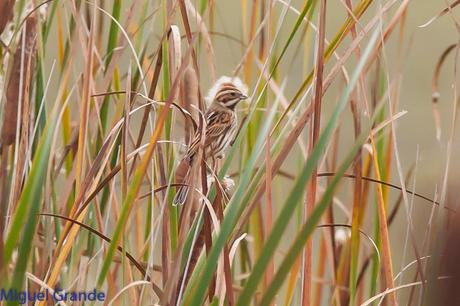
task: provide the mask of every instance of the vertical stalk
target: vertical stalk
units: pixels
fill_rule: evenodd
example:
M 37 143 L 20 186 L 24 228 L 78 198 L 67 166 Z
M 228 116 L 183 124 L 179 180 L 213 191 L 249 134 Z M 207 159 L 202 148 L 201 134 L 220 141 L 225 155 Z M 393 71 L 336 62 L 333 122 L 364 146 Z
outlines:
M 319 31 L 316 54 L 317 57 L 316 62 L 315 95 L 313 103 L 314 103 L 314 115 L 312 123 L 313 127 L 311 134 L 311 138 L 309 142 L 309 155 L 310 155 L 318 140 L 320 130 L 321 110 L 321 106 L 323 90 L 324 50 L 326 19 L 326 0 L 321 0 L 320 4 L 319 25 Z M 310 238 L 307 242 L 304 254 L 304 270 L 302 284 L 302 305 L 305 306 L 311 305 L 311 294 L 312 290 L 311 286 L 312 280 L 312 239 Z M 315 204 L 317 181 L 317 167 L 315 167 L 313 171 L 311 179 L 307 187 L 307 194 L 305 216 L 305 220 L 313 212 Z

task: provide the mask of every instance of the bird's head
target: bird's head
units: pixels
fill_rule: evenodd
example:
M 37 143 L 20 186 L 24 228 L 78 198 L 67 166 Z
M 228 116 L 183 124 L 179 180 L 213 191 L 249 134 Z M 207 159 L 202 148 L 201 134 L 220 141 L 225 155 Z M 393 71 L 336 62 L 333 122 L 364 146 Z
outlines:
M 216 103 L 220 106 L 233 110 L 239 102 L 248 98 L 247 94 L 247 90 L 246 86 L 242 83 L 240 79 L 235 77 L 233 78 L 223 76 L 219 79 L 210 90 L 206 99 L 210 103 Z

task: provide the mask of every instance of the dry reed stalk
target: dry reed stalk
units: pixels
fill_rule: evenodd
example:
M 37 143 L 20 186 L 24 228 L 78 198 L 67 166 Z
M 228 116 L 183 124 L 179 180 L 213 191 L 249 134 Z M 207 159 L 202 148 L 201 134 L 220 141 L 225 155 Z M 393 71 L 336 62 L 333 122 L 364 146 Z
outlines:
M 198 81 L 194 67 L 188 66 L 184 73 L 182 83 L 182 94 L 183 98 L 182 105 L 186 110 L 193 114 L 192 109 L 192 105 L 199 107 L 198 88 Z M 204 245 L 205 239 L 203 230 L 201 230 L 193 248 L 188 270 L 186 277 L 183 272 L 179 278 L 177 291 L 179 292 L 180 287 L 184 282 L 184 287 L 186 286 L 200 255 L 202 248 Z M 191 164 L 183 158 L 176 169 L 175 176 L 176 182 L 183 183 L 188 171 L 190 171 Z M 186 143 L 189 143 L 194 133 L 193 128 L 191 132 L 189 121 L 184 123 Z M 194 208 L 191 213 L 193 216 L 196 212 Z M 185 209 L 181 215 L 181 220 L 184 216 Z
M 339 261 L 338 266 L 341 267 L 337 272 L 336 281 L 337 286 L 336 293 L 339 302 L 338 305 L 349 305 L 349 291 L 344 288 L 349 288 L 350 272 L 350 264 L 349 266 L 351 252 L 350 248 L 351 248 L 350 238 L 346 237 L 343 241 L 337 241 L 337 248 L 336 252 L 342 255 L 341 256 Z
M 324 233 L 321 237 L 320 246 L 320 252 L 317 273 L 317 277 L 324 278 L 326 271 L 326 262 L 328 258 L 330 258 L 329 262 L 332 270 L 331 276 L 334 282 L 336 282 L 338 258 L 336 251 L 335 227 L 326 227 Z M 337 129 L 333 136 L 329 161 L 326 165 L 332 172 L 337 168 L 338 150 L 340 135 L 340 129 Z M 319 281 L 316 285 L 314 304 L 316 306 L 321 306 L 323 283 Z M 333 205 L 330 205 L 326 212 L 324 219 L 326 224 L 335 224 L 334 213 L 334 209 Z M 328 177 L 328 185 L 332 178 L 332 177 Z M 319 178 L 322 174 L 317 174 Z
M 197 112 L 193 110 L 194 107 L 199 108 L 204 107 L 204 103 L 200 102 L 200 95 L 198 83 L 198 79 L 195 68 L 190 64 L 184 72 L 183 81 L 183 94 L 184 100 L 183 102 L 184 108 L 192 114 L 196 114 L 194 119 L 197 119 Z M 206 245 L 206 251 L 208 252 L 212 246 L 211 221 L 208 211 L 204 211 L 204 222 L 203 227 L 200 232 L 192 252 L 190 263 L 187 276 L 184 282 L 184 286 L 186 286 L 193 270 L 195 267 L 204 245 Z M 176 170 L 176 182 L 184 183 L 184 178 L 192 165 L 187 160 L 182 160 Z M 205 195 L 207 192 L 207 175 L 204 165 L 200 167 L 199 173 L 201 173 L 202 191 Z M 184 126 L 185 130 L 186 143 L 189 143 L 196 131 L 190 127 L 190 122 L 186 121 Z M 191 221 L 195 216 L 201 201 L 194 200 L 189 202 L 191 209 L 189 217 Z M 185 275 L 181 275 L 178 285 L 180 286 Z M 180 214 L 182 219 L 184 214 Z
M 15 1 L 13 0 L 4 0 L 0 1 L 0 34 L 2 34 L 8 23 L 12 18 L 13 16 L 13 10 Z
M 206 43 L 206 47 L 207 59 L 209 63 L 209 73 L 213 82 L 216 80 L 215 64 L 214 60 L 215 58 L 210 37 L 209 36 L 208 31 L 200 15 L 191 2 L 186 0 L 184 1 L 179 1 L 180 11 L 191 53 L 190 52 L 197 74 L 195 76 L 199 81 L 199 70 L 197 57 L 193 46 L 193 42 L 188 15 L 194 16 L 201 33 L 202 33 Z M 211 216 L 209 210 L 204 210 L 203 231 L 206 248 L 206 254 L 210 252 L 212 245 L 212 233 Z M 207 181 L 207 173 L 205 152 L 203 152 L 203 159 L 197 159 L 202 161 L 200 166 L 201 182 L 202 190 L 203 194 L 207 194 L 208 190 Z M 214 276 L 209 287 L 209 301 L 211 304 L 216 288 L 216 277 Z M 200 110 L 205 111 L 206 106 L 201 99 L 197 99 L 200 104 Z M 196 211 L 195 205 L 199 204 L 191 200 L 189 205 L 193 203 L 192 214 Z M 202 129 L 202 133 L 204 133 L 205 129 L 203 125 Z M 199 86 L 195 88 L 199 90 Z M 193 219 L 193 215 L 189 216 Z
M 328 243 L 326 236 L 329 233 L 323 233 L 325 234 L 321 235 L 319 251 L 320 253 L 319 261 L 318 262 L 316 276 L 317 274 L 319 278 L 324 278 L 324 277 L 326 270 L 326 264 L 327 248 L 326 243 Z M 315 298 L 313 300 L 315 306 L 320 306 L 321 304 L 322 294 L 322 284 L 320 281 L 316 286 L 315 294 Z
M 189 65 L 184 72 L 182 83 L 182 89 L 183 101 L 182 105 L 188 112 L 193 113 L 197 113 L 192 111 L 192 106 L 199 106 L 199 92 L 198 81 L 196 73 L 194 69 Z M 186 159 L 182 159 L 176 169 L 175 175 L 175 179 L 177 183 L 183 183 L 185 178 L 187 174 L 190 170 L 191 165 Z M 190 124 L 186 121 L 184 125 L 186 130 L 185 137 L 190 139 L 191 136 L 193 137 L 195 131 L 190 129 Z M 193 131 L 192 135 L 189 133 Z M 188 141 L 185 142 L 188 143 Z
M 18 153 L 17 162 L 15 172 L 15 181 L 13 187 L 12 209 L 13 211 L 19 198 L 23 183 L 27 161 L 27 150 L 29 146 L 29 138 L 30 128 L 33 124 L 31 114 L 31 110 L 29 98 L 31 75 L 34 68 L 34 55 L 28 57 L 28 62 L 23 64 L 26 65 L 25 70 L 24 84 L 23 89 L 21 111 L 21 123 Z M 36 27 L 35 27 L 30 31 L 36 32 Z M 33 53 L 35 53 L 34 49 Z
M 210 253 L 212 246 L 212 229 L 211 212 L 206 209 L 203 216 L 204 217 L 203 221 L 203 231 L 205 240 L 206 256 Z M 203 158 L 201 161 L 200 169 L 202 190 L 203 194 L 208 194 L 207 178 L 206 157 L 203 149 Z M 214 274 L 211 281 L 209 285 L 208 293 L 209 303 L 211 303 L 216 290 L 216 282 L 217 278 L 216 274 Z M 201 136 L 203 137 L 202 144 L 204 142 L 205 136 Z M 203 134 L 205 130 L 203 126 Z M 199 205 L 196 202 L 195 205 Z M 204 149 L 204 143 L 203 147 Z
M 394 288 L 393 274 L 393 270 L 391 258 L 391 252 L 389 235 L 387 223 L 387 219 L 386 204 L 384 196 L 384 192 L 382 187 L 379 183 L 377 186 L 377 211 L 379 222 L 379 230 L 381 234 L 383 260 L 382 269 L 382 278 L 383 282 L 387 288 Z M 381 173 L 376 155 L 374 154 L 372 157 L 373 164 L 375 173 L 378 180 L 381 180 Z M 388 301 L 389 305 L 397 305 L 396 295 L 392 292 L 388 294 Z M 375 143 L 372 137 L 370 138 L 373 152 L 377 152 Z
M 265 158 L 264 162 L 266 167 L 266 176 L 265 181 L 266 191 L 265 214 L 262 209 L 262 205 L 258 205 L 259 212 L 258 212 L 261 219 L 261 238 L 264 243 L 272 232 L 273 222 L 273 216 L 272 175 L 272 160 L 270 155 L 271 141 L 271 135 L 267 135 L 265 147 Z M 260 6 L 261 26 L 263 23 L 263 19 L 267 18 L 268 22 L 265 23 L 261 30 L 259 38 L 259 49 L 258 60 L 262 63 L 268 61 L 267 57 L 273 38 L 271 28 L 273 20 L 272 7 L 272 1 L 261 1 Z M 274 258 L 271 258 L 268 263 L 266 270 L 263 277 L 263 286 L 264 290 L 267 290 L 272 280 L 275 273 L 275 267 Z M 269 76 L 267 79 L 272 88 L 274 81 L 273 83 Z M 276 95 L 284 98 L 282 94 L 277 93 Z M 270 306 L 276 304 L 271 301 Z M 264 68 L 260 70 L 264 73 Z M 264 103 L 268 105 L 268 101 Z
M 360 148 L 356 157 L 353 168 L 356 179 L 354 181 L 352 221 L 351 237 L 350 241 L 349 256 L 350 261 L 349 274 L 350 277 L 349 282 L 350 287 L 349 302 L 354 305 L 355 301 L 356 279 L 356 272 L 359 262 L 360 239 L 359 226 L 359 222 L 361 210 L 362 196 L 362 148 Z M 353 117 L 354 135 L 355 139 L 357 139 L 361 133 L 361 113 L 358 101 L 360 90 L 363 99 L 365 100 L 366 105 L 368 104 L 366 94 L 365 78 L 362 73 L 359 77 L 359 90 L 355 89 L 350 100 L 350 106 Z M 346 0 L 346 4 L 349 16 L 352 17 L 353 12 L 353 8 L 351 0 Z M 353 24 L 350 31 L 352 39 L 355 40 L 358 36 L 355 23 Z M 357 61 L 361 60 L 361 51 L 358 45 L 355 51 Z
M 247 41 L 251 42 L 255 42 L 254 41 L 256 34 L 256 30 L 257 8 L 258 0 L 254 0 L 253 3 L 252 7 L 252 11 L 250 19 L 250 28 Z M 252 74 L 252 65 L 250 64 L 246 64 L 248 65 L 244 65 L 244 72 L 245 80 L 247 81 L 251 80 Z M 254 60 L 254 48 L 249 49 L 248 47 L 248 52 L 246 57 L 245 58 L 245 63 L 252 63 Z
M 82 186 L 82 182 L 86 167 L 86 159 L 85 152 L 87 145 L 87 132 L 89 127 L 90 107 L 91 91 L 93 83 L 93 73 L 92 75 L 94 60 L 94 45 L 95 23 L 96 19 L 94 15 L 92 22 L 90 23 L 90 33 L 87 41 L 85 41 L 86 49 L 84 50 L 85 54 L 85 63 L 83 75 L 82 93 L 81 95 L 80 112 L 79 129 L 78 144 L 76 158 L 76 177 L 75 184 L 76 194 L 79 194 Z M 72 214 L 78 207 L 74 206 L 71 213 Z M 77 27 L 80 31 L 82 25 Z M 79 20 L 78 15 L 75 20 Z
M 216 70 L 215 57 L 210 36 L 205 24 L 200 14 L 189 0 L 184 1 L 179 1 L 180 11 L 184 26 L 188 43 L 192 49 L 191 55 L 194 67 L 197 72 L 199 71 L 198 61 L 196 53 L 191 44 L 192 40 L 192 34 L 191 30 L 190 23 L 188 16 L 192 16 L 196 19 L 195 23 L 204 40 L 205 45 L 206 59 L 208 61 L 209 69 L 209 75 L 212 82 L 216 82 Z M 202 102 L 201 108 L 199 108 L 203 110 L 205 105 Z
M 323 75 L 325 60 L 324 56 L 326 23 L 326 0 L 322 0 L 320 3 L 319 24 L 318 44 L 316 52 L 317 56 L 315 68 L 316 79 L 315 80 L 315 86 L 314 109 L 313 120 L 310 122 L 312 127 L 308 150 L 310 155 L 316 145 L 320 131 L 321 108 L 323 93 Z M 304 251 L 304 261 L 302 281 L 302 306 L 312 305 L 312 296 L 312 239 L 308 239 Z M 316 166 L 307 187 L 307 196 L 305 206 L 305 221 L 314 210 L 315 206 L 317 187 L 317 176 L 318 170 Z
M 226 290 L 225 291 L 225 295 L 227 299 L 228 306 L 233 306 L 235 303 L 235 299 L 233 287 L 232 273 L 229 252 L 229 248 L 228 244 L 226 244 L 223 251 L 223 265 L 225 285 Z M 221 224 L 223 222 L 225 205 L 224 206 L 223 196 L 226 192 L 221 189 L 216 187 L 217 191 L 216 198 L 214 205 L 218 217 Z M 218 298 L 223 299 L 223 296 Z
M 169 273 L 170 256 L 172 252 L 170 240 L 170 206 L 166 205 L 163 213 L 162 220 L 162 246 L 162 283 L 164 287 L 168 281 Z M 162 184 L 167 184 L 168 180 L 167 179 L 165 165 L 165 159 L 163 149 L 161 146 L 158 146 L 156 154 L 156 158 L 158 166 L 158 172 L 159 182 Z M 166 192 L 163 192 L 160 197 L 161 202 L 166 200 L 167 194 Z
M 2 160 L 1 166 L 0 197 L 5 200 L 1 201 L 0 226 L 0 236 L 3 237 L 4 223 L 4 215 L 8 209 L 6 178 L 7 174 L 8 152 L 6 147 L 14 143 L 18 127 L 17 124 L 19 107 L 22 105 L 21 124 L 21 133 L 15 179 L 12 186 L 12 201 L 13 205 L 17 202 L 22 186 L 22 181 L 26 159 L 26 154 L 28 143 L 29 123 L 30 119 L 29 104 L 29 89 L 31 76 L 34 66 L 37 30 L 37 21 L 35 17 L 31 16 L 26 19 L 25 29 L 21 35 L 18 46 L 13 59 L 13 65 L 7 87 L 6 98 L 6 104 L 4 110 L 4 119 L 0 141 Z M 1 238 L 0 252 L 3 252 L 3 238 Z M 23 73 L 25 65 L 26 69 L 25 76 Z
M 126 80 L 126 92 L 124 104 L 124 119 L 122 129 L 120 161 L 121 167 L 121 180 L 122 198 L 126 197 L 128 190 L 128 182 L 129 178 L 128 173 L 127 159 L 128 151 L 128 140 L 130 132 L 129 128 L 130 124 L 130 118 L 129 114 L 131 109 L 130 105 L 132 105 L 131 87 L 132 83 L 131 70 L 131 65 L 128 69 Z M 125 274 L 128 282 L 133 282 L 134 280 L 132 271 L 130 265 L 125 265 L 120 269 L 125 270 Z M 135 288 L 130 288 L 128 292 L 130 299 L 134 305 L 138 304 L 137 294 Z M 137 209 L 135 214 L 135 218 L 138 218 L 136 224 L 140 224 L 141 217 L 139 208 Z M 136 237 L 139 237 L 139 228 L 137 225 L 135 229 L 137 233 Z M 123 234 L 121 238 L 121 242 L 124 246 L 124 240 L 125 238 Z
M 27 18 L 26 25 L 26 29 L 21 36 L 20 42 L 18 47 L 14 54 L 13 63 L 6 91 L 6 102 L 4 110 L 4 120 L 1 135 L 1 141 L 2 145 L 10 145 L 14 143 L 16 137 L 17 129 L 18 112 L 19 106 L 23 103 L 30 78 L 25 80 L 23 73 L 25 63 L 33 63 L 32 62 L 35 51 L 37 30 L 36 32 L 36 25 L 37 21 L 35 17 L 31 16 Z
M 169 305 L 175 305 L 180 299 L 184 289 L 186 288 L 186 284 L 184 281 L 184 275 L 180 270 L 180 265 L 174 264 L 172 263 L 179 262 L 184 249 L 184 243 L 192 222 L 191 216 L 193 203 L 196 197 L 195 192 L 191 192 L 188 197 L 181 212 L 179 220 L 179 232 L 178 247 L 172 260 L 170 278 L 165 287 L 165 294 L 160 302 Z M 196 163 L 190 168 L 192 179 L 192 186 L 198 185 L 194 183 L 198 177 L 201 165 Z M 203 159 L 203 150 L 199 149 L 198 152 L 198 160 Z M 192 271 L 189 267 L 186 273 L 191 276 Z M 198 241 L 191 247 L 194 249 Z M 190 261 L 194 259 L 191 257 Z
M 192 114 L 192 115 L 197 113 L 193 111 L 193 106 L 197 108 L 199 107 L 199 97 L 198 80 L 195 71 L 193 67 L 189 66 L 184 73 L 183 80 L 183 94 L 182 105 L 188 112 Z M 195 131 L 190 129 L 190 125 L 186 123 L 184 124 L 185 130 L 185 138 L 187 144 L 190 140 Z M 197 114 L 192 117 L 197 121 Z
M 181 37 L 179 29 L 177 25 L 171 25 L 168 35 L 168 42 L 169 48 L 168 46 L 169 55 L 168 53 L 169 67 L 169 80 L 171 84 L 176 77 L 182 61 L 181 42 Z M 178 97 L 173 97 L 176 98 Z
M 155 134 L 151 138 L 151 142 L 147 149 L 147 153 L 150 153 L 150 148 L 154 149 L 159 135 L 159 131 L 162 129 L 167 115 L 167 111 L 172 103 L 172 98 L 177 90 L 183 73 L 185 72 L 186 68 L 185 62 L 183 61 L 171 88 L 170 95 L 167 100 L 165 107 L 159 115 Z M 177 281 L 180 276 L 179 265 L 172 265 L 171 276 L 167 283 L 162 297 L 160 303 L 167 303 L 180 297 L 174 295 L 177 288 Z M 179 229 L 179 246 L 174 255 L 173 262 L 177 262 L 182 255 L 183 249 L 183 244 L 180 242 L 185 240 L 186 231 Z M 204 159 L 202 150 L 199 150 L 197 160 L 201 160 Z M 187 57 L 192 53 L 190 47 L 184 56 Z M 196 170 L 192 168 L 192 177 L 196 177 Z M 189 209 L 190 205 L 184 205 L 185 209 Z M 192 201 L 194 193 L 191 193 Z M 190 213 L 184 213 L 187 217 Z M 142 160 L 146 160 L 145 155 Z M 203 135 L 202 139 L 204 139 Z

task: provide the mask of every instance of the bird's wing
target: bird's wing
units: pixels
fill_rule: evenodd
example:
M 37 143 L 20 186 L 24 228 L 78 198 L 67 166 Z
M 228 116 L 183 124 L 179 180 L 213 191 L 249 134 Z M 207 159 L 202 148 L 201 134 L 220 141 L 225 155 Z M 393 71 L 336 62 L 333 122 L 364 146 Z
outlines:
M 206 131 L 206 144 L 208 144 L 213 141 L 213 139 L 221 135 L 226 132 L 231 127 L 233 120 L 232 115 L 231 113 L 223 112 L 218 112 L 220 113 L 215 113 L 215 115 L 211 117 L 208 117 L 208 121 Z
M 232 113 L 222 112 L 218 112 L 214 111 L 207 115 L 207 121 L 205 146 L 209 145 L 217 138 L 230 129 L 234 121 Z M 201 141 L 201 135 L 198 130 L 193 140 L 189 146 L 186 156 L 191 160 L 198 150 L 198 146 Z

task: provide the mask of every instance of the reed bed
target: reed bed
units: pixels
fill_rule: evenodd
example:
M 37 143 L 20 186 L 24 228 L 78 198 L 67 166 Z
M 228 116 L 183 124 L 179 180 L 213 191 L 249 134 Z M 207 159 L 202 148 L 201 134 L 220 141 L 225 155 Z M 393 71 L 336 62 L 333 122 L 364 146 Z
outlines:
M 455 183 L 457 146 L 457 77 L 458 41 L 451 41 L 425 61 L 432 71 L 432 96 L 419 103 L 431 108 L 429 120 L 411 119 L 443 152 L 434 157 L 440 164 L 429 188 L 420 190 L 417 184 L 421 151 L 405 147 L 400 126 L 407 119 L 404 80 L 414 38 L 407 19 L 418 14 L 418 2 L 407 0 L 316 0 L 216 1 L 196 0 L 0 1 L 0 91 L 1 95 L 0 174 L 0 288 L 36 292 L 60 288 L 70 291 L 104 291 L 106 305 L 458 305 L 454 286 L 458 273 L 456 238 L 460 224 L 456 215 Z M 239 128 L 231 147 L 210 174 L 204 159 L 192 167 L 191 194 L 184 205 L 173 206 L 173 199 L 185 172 L 179 163 L 195 132 L 203 131 L 207 91 L 220 75 L 239 76 L 248 87 L 249 101 L 238 106 Z M 419 32 L 443 22 L 442 34 L 455 36 L 457 2 L 440 1 L 438 9 L 420 24 Z

